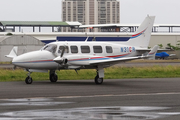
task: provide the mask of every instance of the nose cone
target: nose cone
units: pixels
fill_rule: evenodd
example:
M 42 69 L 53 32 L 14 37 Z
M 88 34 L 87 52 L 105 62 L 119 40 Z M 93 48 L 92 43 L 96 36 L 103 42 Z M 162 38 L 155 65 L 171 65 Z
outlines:
M 12 60 L 12 64 L 13 64 L 17 66 L 30 69 L 30 68 L 35 69 L 39 69 L 45 67 L 46 64 L 47 66 L 47 61 L 53 61 L 53 60 L 55 57 L 51 52 L 47 51 L 35 51 L 27 53 L 26 53 L 16 57 Z
M 12 64 L 20 67 L 24 67 L 25 63 L 26 63 L 31 59 L 27 56 L 30 56 L 30 53 L 27 53 L 23 54 L 14 58 L 13 57 Z
M 38 56 L 42 55 L 38 52 L 40 51 L 33 51 L 35 52 L 30 52 L 20 55 L 16 57 L 12 60 L 12 64 L 16 65 L 17 66 L 26 68 L 29 67 L 29 66 L 33 59 L 38 58 Z

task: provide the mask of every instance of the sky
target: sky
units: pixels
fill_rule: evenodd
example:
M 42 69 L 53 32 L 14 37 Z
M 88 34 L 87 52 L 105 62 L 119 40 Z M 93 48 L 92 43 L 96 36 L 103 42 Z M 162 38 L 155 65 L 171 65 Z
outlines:
M 119 0 L 120 2 L 120 22 L 123 23 L 141 23 L 147 15 L 151 15 L 156 16 L 155 24 L 180 24 L 180 0 Z M 0 21 L 5 21 L 3 20 L 10 21 L 61 21 L 61 11 L 62 9 L 61 4 L 61 0 L 0 0 L 1 5 L 0 16 Z

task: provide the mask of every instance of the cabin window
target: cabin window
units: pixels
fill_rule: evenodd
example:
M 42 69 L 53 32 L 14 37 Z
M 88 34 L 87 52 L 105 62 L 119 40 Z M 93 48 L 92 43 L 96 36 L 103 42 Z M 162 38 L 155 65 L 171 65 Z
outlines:
M 111 46 L 106 46 L 106 52 L 108 53 L 112 53 L 113 51 Z
M 69 49 L 68 46 L 60 46 L 59 47 L 58 53 L 61 53 L 64 48 L 65 47 L 65 52 L 63 53 L 69 53 Z
M 81 46 L 81 52 L 84 53 L 90 53 L 90 47 L 88 46 Z
M 100 46 L 93 46 L 94 53 L 102 53 L 102 47 Z
M 78 53 L 78 47 L 76 46 L 70 46 L 71 50 L 71 53 Z

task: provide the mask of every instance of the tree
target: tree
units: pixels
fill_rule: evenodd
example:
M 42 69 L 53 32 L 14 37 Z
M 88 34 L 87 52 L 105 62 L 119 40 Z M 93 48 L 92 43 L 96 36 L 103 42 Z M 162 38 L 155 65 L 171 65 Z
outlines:
M 163 45 L 162 44 L 158 44 L 159 48 L 162 49 L 163 47 Z
M 12 33 L 8 33 L 5 35 L 9 36 L 14 35 Z
M 169 49 L 176 50 L 180 50 L 180 43 L 177 43 L 176 46 L 171 45 L 171 43 L 169 43 L 167 44 L 168 48 Z M 179 40 L 178 42 L 180 42 Z

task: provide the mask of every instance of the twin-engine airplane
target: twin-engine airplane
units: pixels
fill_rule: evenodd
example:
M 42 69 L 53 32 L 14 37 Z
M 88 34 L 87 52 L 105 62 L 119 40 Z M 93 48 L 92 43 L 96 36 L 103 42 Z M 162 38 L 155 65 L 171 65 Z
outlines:
M 95 78 L 95 84 L 102 84 L 104 75 L 104 68 L 126 61 L 143 58 L 154 59 L 158 48 L 157 44 L 151 51 L 148 49 L 148 47 L 151 35 L 152 27 L 154 22 L 155 16 L 147 16 L 143 22 L 135 33 L 127 42 L 120 42 L 116 43 L 109 40 L 109 42 L 102 42 L 94 41 L 88 42 L 87 39 L 83 42 L 53 42 L 46 45 L 41 49 L 37 51 L 30 52 L 17 56 L 17 51 L 18 47 L 15 46 L 11 51 L 9 55 L 6 55 L 6 57 L 12 58 L 12 63 L 16 66 L 24 68 L 28 71 L 28 75 L 25 81 L 27 84 L 31 84 L 33 81 L 30 75 L 33 72 L 46 72 L 50 71 L 50 82 L 55 82 L 59 79 L 55 71 L 63 69 L 72 69 L 76 70 L 85 69 L 97 69 L 97 74 Z M 150 51 L 149 53 L 146 51 Z M 142 55 L 145 54 L 147 55 Z

